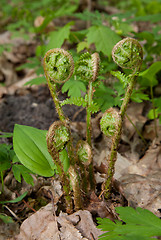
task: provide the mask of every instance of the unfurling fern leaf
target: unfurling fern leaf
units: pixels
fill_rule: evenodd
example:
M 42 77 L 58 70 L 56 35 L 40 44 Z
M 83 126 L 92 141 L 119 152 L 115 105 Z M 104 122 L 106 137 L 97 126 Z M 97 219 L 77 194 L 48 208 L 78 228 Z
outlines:
M 122 83 L 124 88 L 128 86 L 126 85 L 128 85 L 130 80 L 128 76 L 127 76 L 123 73 L 122 73 L 119 71 L 111 71 L 111 74 L 115 77 Z
M 61 106 L 63 106 L 67 104 L 73 105 L 71 104 L 78 106 L 86 107 L 87 106 L 87 102 L 84 98 L 80 97 L 70 97 L 72 98 L 68 98 L 61 102 Z
M 87 108 L 87 98 L 85 95 L 85 99 L 81 97 L 77 98 L 79 97 L 74 97 L 68 98 L 61 102 L 61 106 L 63 106 L 67 104 L 73 105 L 72 104 L 77 106 L 81 106 L 85 108 L 86 106 Z M 92 105 L 88 108 L 90 108 L 90 111 L 93 115 L 93 113 L 97 113 L 99 111 L 99 107 L 96 103 L 92 101 L 91 104 Z

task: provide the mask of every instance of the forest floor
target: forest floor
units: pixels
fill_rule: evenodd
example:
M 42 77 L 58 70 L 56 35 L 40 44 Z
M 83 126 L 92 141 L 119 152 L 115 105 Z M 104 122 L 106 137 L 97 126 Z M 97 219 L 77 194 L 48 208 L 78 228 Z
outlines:
M 114 208 L 117 206 L 125 206 L 140 207 L 148 209 L 159 217 L 161 217 L 161 139 L 161 127 L 157 121 L 158 136 L 156 139 L 154 121 L 148 120 L 147 113 L 150 108 L 149 103 L 145 101 L 142 103 L 135 103 L 131 102 L 128 107 L 127 114 L 140 132 L 142 132 L 145 142 L 139 137 L 134 127 L 126 116 L 120 143 L 113 185 L 113 191 L 110 199 L 107 204 L 101 201 L 97 196 L 92 196 L 90 204 L 86 207 L 86 211 L 80 211 L 75 213 L 70 217 L 63 213 L 57 218 L 57 224 L 62 226 L 61 231 L 66 237 L 62 239 L 96 239 L 101 232 L 92 224 L 91 212 L 94 219 L 96 216 L 114 218 Z M 14 124 L 21 124 L 47 130 L 52 123 L 58 119 L 53 102 L 48 89 L 47 85 L 24 87 L 24 83 L 36 76 L 34 70 L 27 70 L 17 71 L 16 68 L 20 63 L 25 62 L 28 57 L 32 56 L 33 52 L 37 43 L 34 41 L 25 41 L 21 39 L 15 41 L 14 46 L 11 52 L 4 52 L 0 59 L 0 69 L 5 80 L 4 82 L 5 86 L 0 88 L 0 132 L 13 132 Z M 12 172 L 8 172 L 4 180 L 8 197 L 13 198 L 22 194 L 27 190 L 28 194 L 26 200 L 13 204 L 7 204 L 5 212 L 15 218 L 15 223 L 9 224 L 0 223 L 0 233 L 2 236 L 1 240 L 12 239 L 30 239 L 28 235 L 24 235 L 29 231 L 35 233 L 35 239 L 43 239 L 44 234 L 48 234 L 48 239 L 54 239 L 50 236 L 55 232 L 55 239 L 60 239 L 58 235 L 58 228 L 55 221 L 55 230 L 51 230 L 51 224 L 53 224 L 53 208 L 51 204 L 47 205 L 51 200 L 48 190 L 52 191 L 56 196 L 54 204 L 59 206 L 63 199 L 63 194 L 57 175 L 55 179 L 51 178 L 34 177 L 34 187 L 28 185 L 23 181 L 19 184 L 14 178 Z M 110 149 L 110 140 L 104 137 L 100 131 L 99 124 L 101 113 L 93 116 L 92 124 L 93 128 L 94 163 L 97 186 L 99 190 L 104 177 L 104 169 L 106 165 L 104 161 L 108 154 Z M 76 138 L 85 138 L 85 111 L 79 107 L 65 105 L 63 108 L 65 113 L 71 121 L 71 129 Z M 9 32 L 5 32 L 0 35 L 0 40 L 6 42 L 12 41 Z M 7 143 L 12 144 L 12 138 L 6 139 L 0 137 L 0 143 Z M 19 235 L 20 226 L 25 219 L 28 220 L 24 225 Z M 65 95 L 60 94 L 60 99 L 64 99 Z M 65 228 L 68 228 L 68 233 L 65 233 Z M 71 238 L 67 238 L 67 234 L 70 234 Z M 78 221 L 78 216 L 82 220 Z M 46 222 L 44 225 L 44 217 Z M 44 208 L 39 208 L 48 205 Z

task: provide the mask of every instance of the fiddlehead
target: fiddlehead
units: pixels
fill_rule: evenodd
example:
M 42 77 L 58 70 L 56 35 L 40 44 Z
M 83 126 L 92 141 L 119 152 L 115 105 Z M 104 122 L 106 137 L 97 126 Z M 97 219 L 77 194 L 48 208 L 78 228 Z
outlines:
M 92 81 L 92 82 L 96 80 L 98 74 L 100 61 L 98 53 L 95 53 L 91 55 L 87 52 L 83 54 L 82 54 L 79 59 L 77 63 L 76 64 L 75 70 L 75 74 L 78 75 L 84 80 L 88 82 Z
M 65 195 L 66 206 L 67 208 L 67 212 L 71 213 L 73 208 L 72 197 L 71 199 L 70 183 L 69 179 L 67 175 L 64 171 L 63 165 L 59 157 L 59 152 L 63 150 L 68 142 L 69 140 L 69 130 L 68 126 L 64 125 L 61 121 L 57 121 L 52 124 L 49 129 L 46 137 L 48 150 L 57 168 L 57 170 L 59 174 Z
M 69 128 L 60 121 L 55 121 L 50 127 L 47 134 L 47 145 L 50 153 L 51 151 L 53 152 L 52 154 L 59 152 L 64 149 L 70 138 L 70 133 Z
M 107 165 L 108 163 L 107 178 L 104 185 L 105 198 L 109 198 L 112 185 L 112 179 L 114 174 L 115 168 L 115 164 L 117 157 L 117 151 L 121 135 L 122 128 L 122 124 L 127 107 L 134 87 L 135 81 L 136 78 L 139 70 L 140 70 L 143 59 L 143 51 L 141 46 L 139 42 L 136 40 L 132 38 L 125 38 L 119 42 L 115 45 L 112 51 L 112 55 L 113 59 L 119 66 L 123 68 L 132 69 L 132 74 L 128 76 L 128 80 L 125 85 L 127 86 L 127 89 L 119 112 L 119 116 L 115 133 L 114 134 L 112 140 L 111 150 L 108 158 Z
M 81 55 L 76 65 L 75 72 L 75 74 L 80 76 L 84 81 L 88 82 L 87 104 L 86 109 L 87 114 L 86 119 L 86 126 L 87 124 L 86 133 L 86 140 L 90 147 L 91 147 L 91 129 L 92 131 L 91 122 L 91 107 L 93 103 L 92 100 L 94 91 L 92 83 L 97 79 L 98 71 L 99 71 L 100 61 L 98 53 L 95 53 L 91 55 L 89 53 L 85 53 Z M 89 166 L 89 173 L 91 189 L 95 189 L 94 174 L 93 167 L 93 163 L 92 160 Z
M 118 129 L 118 123 L 120 119 L 119 113 L 113 108 L 111 108 L 107 110 L 103 115 L 100 121 L 101 130 L 106 136 L 111 137 L 112 137 L 117 133 Z
M 45 55 L 44 60 L 44 67 L 45 75 L 48 76 L 48 80 L 51 82 L 58 83 L 63 83 L 67 81 L 72 75 L 74 70 L 74 62 L 72 57 L 70 53 L 64 50 L 59 48 L 49 50 Z
M 92 155 L 91 148 L 87 142 L 82 140 L 80 140 L 77 144 L 77 153 L 79 162 L 81 162 L 84 166 L 88 166 L 91 163 L 92 159 Z
M 112 55 L 114 62 L 122 68 L 131 69 L 139 69 L 142 64 L 143 56 L 143 51 L 142 47 L 139 42 L 135 39 L 131 38 L 128 37 L 118 42 L 114 47 L 112 51 Z

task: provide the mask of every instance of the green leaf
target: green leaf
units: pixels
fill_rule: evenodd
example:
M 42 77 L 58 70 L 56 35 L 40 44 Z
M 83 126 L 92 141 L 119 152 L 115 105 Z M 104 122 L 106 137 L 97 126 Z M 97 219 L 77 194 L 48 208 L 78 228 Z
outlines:
M 44 84 L 45 83 L 46 84 L 47 83 L 45 78 L 43 75 L 42 77 L 38 77 L 31 80 L 25 83 L 24 86 L 29 85 L 29 86 L 36 85 Z
M 81 52 L 82 50 L 87 49 L 89 48 L 89 44 L 85 41 L 81 41 L 83 42 L 79 42 L 77 46 L 77 53 Z
M 144 88 L 140 88 L 136 90 L 135 88 L 132 93 L 131 98 L 132 101 L 140 103 L 144 101 L 142 100 L 149 100 L 149 98 L 148 94 L 146 94 L 143 92 Z
M 24 166 L 23 165 L 15 164 L 12 166 L 12 169 L 14 176 L 17 181 L 21 183 L 21 174 L 23 178 L 24 178 L 25 182 L 33 186 L 34 184 L 32 176 L 30 175 L 31 171 Z
M 158 107 L 157 109 L 153 109 L 155 110 L 151 109 L 148 113 L 148 115 L 147 115 L 149 119 L 154 120 L 152 119 L 158 118 L 159 111 Z
M 13 137 L 13 144 L 14 150 L 18 158 L 23 165 L 33 172 L 40 175 L 48 177 L 53 176 L 55 171 L 55 166 L 49 153 L 47 149 L 46 136 L 46 132 L 48 132 L 44 130 L 40 130 L 32 127 L 21 125 L 16 124 L 14 128 Z
M 13 223 L 14 222 L 12 218 L 10 216 L 6 216 L 2 214 L 0 214 L 0 218 L 4 223 L 8 224 L 9 223 Z
M 75 97 L 81 97 L 81 91 L 86 92 L 86 88 L 85 84 L 81 81 L 72 79 L 70 79 L 66 82 L 65 82 L 62 88 L 62 93 L 69 91 L 68 92 L 68 96 Z
M 53 48 L 61 48 L 61 47 L 65 40 L 69 38 L 71 25 L 73 25 L 73 21 L 71 24 L 71 22 L 65 25 L 65 26 L 60 28 L 58 31 L 54 31 L 50 33 L 49 42 L 50 43 L 46 46 L 45 50 L 47 51 Z
M 99 25 L 101 26 L 93 26 L 88 29 L 87 37 L 87 41 L 89 45 L 90 44 L 94 43 L 98 52 L 101 51 L 106 55 L 109 57 L 111 56 L 112 49 L 117 42 L 121 40 L 121 38 L 113 31 L 109 28 L 105 26 Z
M 101 82 L 101 83 L 97 89 L 96 90 L 94 94 L 94 100 L 97 104 L 101 110 L 103 112 L 107 110 L 109 108 L 114 105 L 115 101 L 114 103 L 114 98 L 113 96 L 115 93 L 112 89 L 107 87 Z
M 143 77 L 143 80 L 141 81 L 141 85 L 146 86 L 154 86 L 158 84 L 158 82 L 156 78 L 156 73 L 161 70 L 161 61 L 160 61 L 153 63 L 148 69 L 140 73 L 139 72 L 139 76 Z
M 122 222 L 117 220 L 116 219 L 115 223 L 108 219 L 98 219 L 99 224 L 98 228 L 100 228 L 104 231 L 108 231 L 100 236 L 99 239 L 108 240 L 115 240 L 119 239 L 124 240 L 134 240 L 138 239 L 143 240 L 150 240 L 151 238 L 152 237 L 157 236 L 161 236 L 161 220 L 153 214 L 153 213 L 146 209 L 138 208 L 134 209 L 131 207 L 118 207 L 117 206 L 116 211 L 119 215 L 120 219 L 126 223 L 127 224 L 122 224 Z
M 3 132 L 0 133 L 3 135 L 0 135 L 0 138 L 11 138 L 13 135 L 13 133 Z
M 154 101 L 155 106 L 158 108 L 158 112 L 161 112 L 161 97 L 157 98 L 155 98 Z
M 6 201 L 0 201 L 0 204 L 12 203 L 16 203 L 20 201 L 26 196 L 28 192 L 27 191 L 25 192 L 20 196 L 12 200 Z
M 3 171 L 9 169 L 11 166 L 10 153 L 11 149 L 10 151 L 11 146 L 9 145 L 4 144 L 0 144 L 0 171 Z

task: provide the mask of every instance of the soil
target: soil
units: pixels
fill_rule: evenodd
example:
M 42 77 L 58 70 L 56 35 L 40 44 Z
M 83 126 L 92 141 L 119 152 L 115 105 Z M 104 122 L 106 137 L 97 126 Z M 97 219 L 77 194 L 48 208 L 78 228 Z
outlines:
M 26 91 L 20 91 L 12 95 L 8 95 L 4 96 L 0 103 L 0 130 L 3 132 L 13 132 L 14 126 L 16 124 L 20 124 L 35 127 L 35 128 L 47 130 L 54 121 L 58 120 L 58 116 L 54 106 L 54 104 L 49 91 L 46 85 L 37 87 L 36 89 L 31 88 Z M 63 107 L 64 113 L 68 116 L 71 121 L 75 113 L 80 110 L 81 107 L 65 105 Z M 80 111 L 80 113 L 76 116 L 75 121 L 85 121 L 85 111 Z M 65 97 L 62 95 L 58 97 L 62 100 Z

